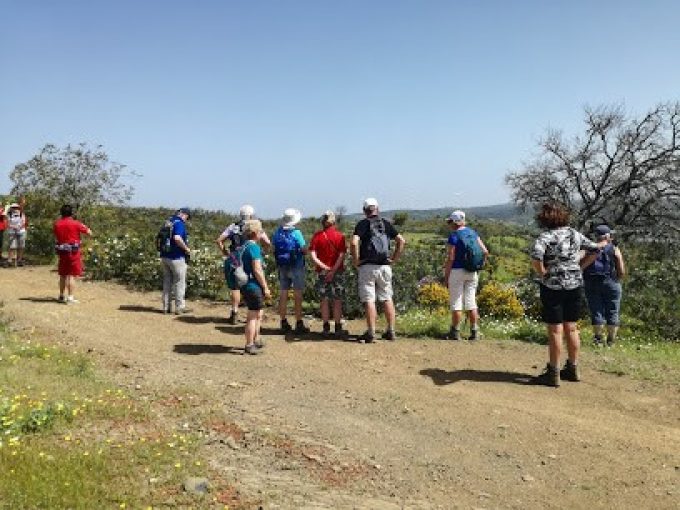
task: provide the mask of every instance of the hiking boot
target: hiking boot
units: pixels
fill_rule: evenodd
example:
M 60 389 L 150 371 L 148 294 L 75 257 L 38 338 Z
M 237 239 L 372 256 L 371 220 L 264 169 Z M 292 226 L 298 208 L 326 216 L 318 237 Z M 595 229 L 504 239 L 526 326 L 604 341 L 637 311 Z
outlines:
M 57 301 L 62 304 L 64 304 L 66 303 L 66 299 L 65 296 L 61 295 L 60 294 Z
M 290 324 L 287 320 L 288 319 L 282 319 L 280 325 L 281 333 L 286 334 L 292 331 L 292 328 Z
M 262 338 L 258 338 L 254 343 L 255 347 L 256 347 L 261 350 L 262 349 L 264 349 L 266 345 L 265 341 Z
M 478 334 L 477 329 L 473 329 L 470 331 L 470 335 L 468 338 L 469 341 L 476 341 L 478 338 Z
M 615 339 L 612 337 L 608 336 L 606 342 L 607 347 L 612 347 L 615 343 Z
M 260 354 L 261 350 L 256 344 L 250 344 L 245 346 L 244 350 L 244 354 L 251 355 L 255 355 Z
M 530 380 L 530 384 L 537 385 L 542 385 L 552 387 L 559 387 L 560 383 L 560 375 L 559 370 L 555 367 L 553 367 L 548 363 L 544 372 L 537 376 L 532 377 Z
M 456 341 L 460 340 L 460 332 L 459 330 L 454 328 L 450 328 L 449 332 L 446 334 L 444 338 L 448 340 L 452 340 Z
M 580 382 L 580 373 L 578 365 L 572 364 L 568 359 L 563 368 L 560 372 L 560 379 L 573 382 Z
M 372 332 L 366 331 L 366 332 L 359 336 L 357 341 L 361 344 L 368 343 L 372 343 L 374 340 L 374 335 Z
M 296 324 L 294 332 L 297 334 L 305 334 L 310 333 L 311 329 L 306 326 L 305 325 L 302 320 L 300 320 L 296 322 Z
M 227 323 L 231 325 L 236 325 L 237 323 L 237 318 L 238 314 L 237 311 L 233 310 L 232 309 L 231 314 L 227 320 Z
M 330 336 L 331 332 L 330 324 L 327 322 L 325 322 L 324 324 L 323 322 L 322 337 L 327 338 Z
M 388 329 L 382 334 L 381 338 L 384 340 L 390 341 L 394 341 L 396 338 L 394 331 L 390 329 Z
M 347 330 L 343 329 L 342 324 L 340 323 L 336 323 L 335 326 L 334 332 L 334 336 L 337 338 L 346 338 L 349 334 Z
M 600 347 L 598 346 L 602 346 L 604 344 L 602 339 L 600 336 L 596 335 L 594 337 L 594 345 Z

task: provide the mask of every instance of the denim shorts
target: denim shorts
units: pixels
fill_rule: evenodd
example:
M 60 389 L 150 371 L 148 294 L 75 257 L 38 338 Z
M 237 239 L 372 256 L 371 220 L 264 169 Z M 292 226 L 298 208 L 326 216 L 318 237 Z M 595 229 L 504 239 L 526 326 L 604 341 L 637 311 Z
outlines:
M 279 267 L 278 270 L 279 282 L 280 290 L 287 290 L 291 289 L 298 290 L 303 290 L 305 287 L 305 276 L 306 270 L 305 266 L 296 266 L 294 267 Z
M 603 325 L 618 326 L 620 322 L 619 317 L 622 289 L 620 282 L 611 278 L 601 277 L 597 277 L 591 278 L 585 278 L 585 293 L 591 318 L 592 325 Z

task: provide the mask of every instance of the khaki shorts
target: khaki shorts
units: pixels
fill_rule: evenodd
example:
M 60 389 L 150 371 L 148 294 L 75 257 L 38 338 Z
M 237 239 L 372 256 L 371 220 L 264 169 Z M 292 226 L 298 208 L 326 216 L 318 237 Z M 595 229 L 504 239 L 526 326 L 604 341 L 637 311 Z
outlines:
M 452 311 L 473 310 L 477 309 L 476 295 L 478 284 L 478 274 L 475 272 L 470 272 L 463 269 L 452 269 L 450 273 L 448 284 L 450 300 L 450 308 Z
M 358 268 L 358 284 L 359 298 L 362 303 L 380 301 L 391 301 L 393 296 L 392 281 L 392 269 L 390 265 L 365 264 Z
M 15 231 L 9 230 L 8 233 L 9 245 L 9 249 L 15 250 L 18 249 L 24 249 L 26 242 L 26 231 Z

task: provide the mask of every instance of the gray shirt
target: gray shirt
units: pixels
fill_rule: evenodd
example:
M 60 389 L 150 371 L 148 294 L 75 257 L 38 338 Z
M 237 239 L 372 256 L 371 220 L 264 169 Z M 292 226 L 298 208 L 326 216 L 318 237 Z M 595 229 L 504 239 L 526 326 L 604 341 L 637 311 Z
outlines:
M 571 290 L 583 286 L 583 278 L 579 263 L 579 250 L 594 251 L 598 249 L 598 245 L 573 228 L 566 226 L 543 232 L 536 240 L 531 252 L 531 258 L 543 262 L 546 272 L 541 281 L 542 285 L 555 290 Z

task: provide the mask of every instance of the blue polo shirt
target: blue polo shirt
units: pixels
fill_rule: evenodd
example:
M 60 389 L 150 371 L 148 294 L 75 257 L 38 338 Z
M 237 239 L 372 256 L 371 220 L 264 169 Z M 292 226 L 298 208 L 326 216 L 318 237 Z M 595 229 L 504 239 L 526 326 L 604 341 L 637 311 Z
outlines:
M 171 249 L 169 253 L 161 254 L 161 257 L 176 260 L 187 257 L 185 251 L 178 246 L 177 245 L 174 239 L 174 235 L 179 235 L 187 246 L 188 244 L 188 237 L 185 224 L 179 216 L 174 215 L 169 220 L 173 222 L 173 226 L 171 242 Z

